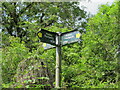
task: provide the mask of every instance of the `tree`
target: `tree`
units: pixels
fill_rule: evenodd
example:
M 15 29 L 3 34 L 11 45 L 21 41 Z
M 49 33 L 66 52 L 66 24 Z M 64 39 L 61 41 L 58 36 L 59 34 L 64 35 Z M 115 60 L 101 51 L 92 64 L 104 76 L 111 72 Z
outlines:
M 86 29 L 87 30 L 85 34 L 82 37 L 83 41 L 82 52 L 81 50 L 82 55 L 81 60 L 81 64 L 84 64 L 84 69 L 79 71 L 83 73 L 77 77 L 85 77 L 84 79 L 82 78 L 78 80 L 76 80 L 80 83 L 82 83 L 82 81 L 85 85 L 85 87 L 90 87 L 109 88 L 115 88 L 119 87 L 117 85 L 120 79 L 118 77 L 118 69 L 119 65 L 117 63 L 117 57 L 115 57 L 117 51 L 119 46 L 120 40 L 120 32 L 119 28 L 120 26 L 119 18 L 120 20 L 119 13 L 119 8 L 120 2 L 118 1 L 119 2 L 115 2 L 111 5 L 105 4 L 107 5 L 101 5 L 100 9 L 99 7 L 99 12 L 93 17 L 89 19 L 89 21 L 88 25 Z
M 33 45 L 33 43 L 38 42 L 38 40 L 36 36 L 36 34 L 39 30 L 41 28 L 45 28 L 53 26 L 55 26 L 59 28 L 64 28 L 66 27 L 71 30 L 78 29 L 80 29 L 81 26 L 84 27 L 86 21 L 84 22 L 83 23 L 82 19 L 86 19 L 86 13 L 84 10 L 80 9 L 77 2 L 41 2 L 35 3 L 37 2 L 20 3 L 22 2 L 15 2 L 7 3 L 9 2 L 5 2 L 3 3 L 2 4 L 3 8 L 2 12 L 3 26 L 3 32 L 6 34 L 10 34 L 11 36 L 20 37 L 21 41 L 23 41 L 27 44 L 25 45 L 31 49 L 29 50 L 31 50 L 37 46 Z M 77 22 L 80 22 L 81 24 L 82 25 L 78 24 Z M 49 30 L 55 32 L 57 31 L 51 30 Z
M 10 87 L 14 87 L 14 84 L 19 85 L 15 87 L 29 87 L 29 86 L 25 86 L 20 84 L 16 82 L 16 77 L 22 76 L 20 77 L 24 83 L 22 75 L 28 75 L 31 79 L 32 74 L 30 72 L 31 75 L 29 75 L 28 74 L 32 67 L 32 65 L 35 66 L 37 62 L 33 62 L 35 61 L 44 60 L 45 67 L 51 72 L 50 74 L 54 76 L 54 74 L 55 58 L 54 59 L 55 53 L 54 55 L 55 50 L 45 51 L 47 53 L 43 53 L 43 49 L 41 46 L 42 46 L 39 42 L 39 40 L 36 34 L 39 30 L 41 28 L 54 32 L 63 32 L 70 31 L 76 29 L 81 30 L 82 33 L 81 26 L 83 30 L 85 26 L 87 21 L 83 22 L 83 18 L 85 20 L 87 19 L 86 12 L 80 8 L 79 7 L 77 2 L 38 2 L 40 3 L 32 2 L 22 2 L 24 3 L 18 2 L 6 2 L 2 3 L 2 21 L 3 19 L 2 26 L 2 36 L 3 34 L 2 43 L 3 51 L 2 70 L 3 70 L 2 74 L 3 82 L 3 86 L 7 88 Z M 26 66 L 26 62 L 29 68 L 24 68 L 24 72 L 22 73 L 20 72 L 20 68 L 22 67 L 21 63 Z M 32 87 L 36 87 L 43 86 L 39 83 Z M 43 78 L 48 80 L 49 79 L 45 77 L 41 77 Z M 29 78 L 27 78 L 27 82 L 29 82 Z M 31 86 L 30 83 L 26 83 Z M 33 72 L 36 70 L 34 68 Z M 17 81 L 19 81 L 18 77 Z

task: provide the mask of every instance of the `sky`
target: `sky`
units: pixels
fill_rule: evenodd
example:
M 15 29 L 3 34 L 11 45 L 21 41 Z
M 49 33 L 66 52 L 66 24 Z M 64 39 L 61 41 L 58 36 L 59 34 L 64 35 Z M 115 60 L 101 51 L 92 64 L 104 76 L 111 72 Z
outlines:
M 80 1 L 80 5 L 82 5 L 86 7 L 85 11 L 86 9 L 86 11 L 91 13 L 92 14 L 96 14 L 98 10 L 99 5 L 104 4 L 106 4 L 108 2 L 110 4 L 111 4 L 115 1 L 113 0 L 90 0 L 90 2 L 88 2 L 84 0 L 81 2 Z

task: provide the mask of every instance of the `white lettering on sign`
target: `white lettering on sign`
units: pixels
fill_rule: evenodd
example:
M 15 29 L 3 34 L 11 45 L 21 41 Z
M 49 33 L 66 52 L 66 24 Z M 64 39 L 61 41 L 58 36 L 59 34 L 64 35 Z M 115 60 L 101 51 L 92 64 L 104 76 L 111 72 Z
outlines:
M 45 34 L 52 37 L 54 35 L 52 35 L 48 33 Z
M 73 34 L 65 34 L 67 35 L 63 35 L 66 36 L 71 36 Z
M 68 39 L 73 38 L 75 37 L 73 36 L 69 37 L 65 37 L 64 39 Z
M 44 35 L 46 38 L 53 39 L 53 40 L 55 39 L 51 36 L 47 36 L 46 34 Z

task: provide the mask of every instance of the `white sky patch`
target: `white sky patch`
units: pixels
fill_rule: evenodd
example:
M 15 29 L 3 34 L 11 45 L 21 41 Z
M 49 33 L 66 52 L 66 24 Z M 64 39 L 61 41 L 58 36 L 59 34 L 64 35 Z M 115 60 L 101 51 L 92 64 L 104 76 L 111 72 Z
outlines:
M 98 7 L 102 4 L 106 4 L 107 2 L 111 4 L 112 2 L 113 4 L 114 0 L 91 0 L 88 2 L 89 1 L 84 1 L 80 2 L 80 5 L 82 5 L 86 7 L 85 11 L 86 10 L 89 14 L 89 12 L 92 14 L 96 14 L 98 10 Z

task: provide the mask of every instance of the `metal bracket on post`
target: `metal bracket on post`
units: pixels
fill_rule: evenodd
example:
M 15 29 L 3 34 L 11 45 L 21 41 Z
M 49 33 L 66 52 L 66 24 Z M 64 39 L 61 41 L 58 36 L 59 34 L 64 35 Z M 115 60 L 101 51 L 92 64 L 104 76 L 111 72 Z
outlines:
M 56 83 L 55 88 L 60 88 L 61 86 L 61 38 L 60 40 L 61 36 L 60 38 L 61 33 L 59 31 L 57 36 L 56 34 L 56 46 L 57 44 L 56 49 L 56 70 L 55 81 Z

